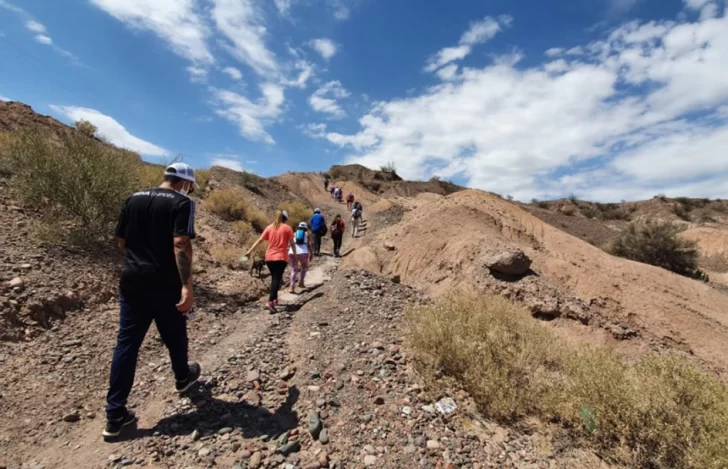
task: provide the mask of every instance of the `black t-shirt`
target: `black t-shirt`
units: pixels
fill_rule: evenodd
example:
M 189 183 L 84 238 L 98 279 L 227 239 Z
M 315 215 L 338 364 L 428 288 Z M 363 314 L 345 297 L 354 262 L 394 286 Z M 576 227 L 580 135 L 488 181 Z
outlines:
M 120 215 L 115 233 L 117 237 L 125 239 L 127 251 L 120 287 L 122 295 L 128 298 L 141 297 L 163 299 L 173 299 L 179 297 L 182 285 L 175 260 L 173 238 L 179 236 L 195 237 L 194 225 L 195 215 L 195 204 L 190 198 L 170 189 L 154 188 L 131 195 L 126 201 Z

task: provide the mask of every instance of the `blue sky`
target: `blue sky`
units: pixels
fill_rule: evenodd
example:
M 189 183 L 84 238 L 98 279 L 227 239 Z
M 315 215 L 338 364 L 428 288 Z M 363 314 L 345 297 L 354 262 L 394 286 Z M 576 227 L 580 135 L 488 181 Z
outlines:
M 20 101 L 69 123 L 82 118 L 92 121 L 109 141 L 142 153 L 150 161 L 165 161 L 180 154 L 197 168 L 219 164 L 268 176 L 284 172 L 325 170 L 333 164 L 357 162 L 374 168 L 393 161 L 401 175 L 414 180 L 438 177 L 527 200 L 572 194 L 596 200 L 642 199 L 658 194 L 715 197 L 728 196 L 728 20 L 725 0 L 512 0 L 507 2 L 419 0 L 19 0 L 0 0 L 0 98 Z

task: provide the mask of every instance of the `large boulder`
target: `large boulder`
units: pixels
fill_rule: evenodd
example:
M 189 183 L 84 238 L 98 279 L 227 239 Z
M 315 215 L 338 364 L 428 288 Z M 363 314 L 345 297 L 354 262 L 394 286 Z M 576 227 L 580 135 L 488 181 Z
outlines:
M 486 260 L 486 265 L 491 271 L 514 276 L 522 276 L 528 273 L 531 263 L 531 261 L 527 255 L 520 249 L 510 249 L 493 255 Z

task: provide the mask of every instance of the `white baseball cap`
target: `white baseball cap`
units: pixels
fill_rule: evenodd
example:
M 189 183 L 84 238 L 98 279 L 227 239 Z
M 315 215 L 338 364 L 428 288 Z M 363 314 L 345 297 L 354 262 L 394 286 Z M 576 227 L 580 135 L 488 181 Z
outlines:
M 193 168 L 187 164 L 179 162 L 169 165 L 165 170 L 164 175 L 177 177 L 184 180 L 193 182 L 197 186 L 195 179 L 195 172 Z
M 286 210 L 282 210 L 282 215 L 284 219 L 288 220 L 288 214 Z
M 307 231 L 308 227 L 308 224 L 305 222 L 301 222 L 300 224 L 299 222 L 298 228 L 306 229 Z

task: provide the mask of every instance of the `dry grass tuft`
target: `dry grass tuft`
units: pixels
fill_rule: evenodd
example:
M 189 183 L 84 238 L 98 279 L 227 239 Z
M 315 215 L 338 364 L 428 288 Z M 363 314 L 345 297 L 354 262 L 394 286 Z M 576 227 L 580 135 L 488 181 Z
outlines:
M 292 201 L 290 202 L 284 202 L 279 205 L 279 210 L 284 210 L 288 213 L 290 226 L 295 229 L 301 221 L 308 223 L 313 213 L 313 209 L 301 202 L 297 201 Z
M 575 436 L 607 456 L 634 467 L 653 468 L 720 468 L 728 464 L 728 390 L 718 379 L 699 370 L 685 359 L 674 355 L 650 355 L 633 364 L 624 363 L 613 354 L 604 350 L 571 346 L 531 318 L 527 310 L 501 297 L 468 292 L 462 292 L 438 304 L 411 309 L 407 314 L 408 344 L 413 350 L 419 370 L 435 384 L 454 378 L 466 388 L 486 416 L 509 423 L 530 415 L 560 423 Z
M 239 260 L 245 253 L 245 248 L 237 245 L 225 244 L 211 246 L 210 254 L 215 262 L 219 263 L 219 264 L 231 267 L 235 266 L 239 264 Z
M 206 206 L 215 214 L 229 221 L 249 221 L 256 230 L 260 233 L 267 226 L 268 221 L 264 213 L 252 205 L 251 201 L 246 198 L 246 195 L 242 189 L 234 188 L 212 192 L 206 199 Z

